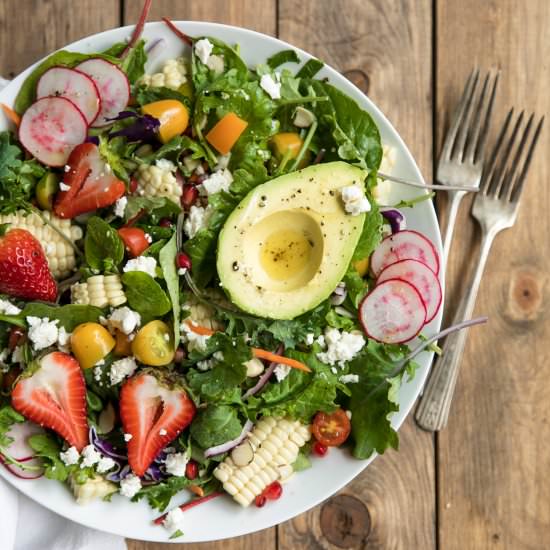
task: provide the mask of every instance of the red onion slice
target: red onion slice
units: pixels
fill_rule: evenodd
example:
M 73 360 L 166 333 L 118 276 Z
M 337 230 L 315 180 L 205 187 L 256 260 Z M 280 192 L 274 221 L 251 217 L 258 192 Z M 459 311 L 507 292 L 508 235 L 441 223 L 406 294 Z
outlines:
M 247 434 L 247 433 L 251 431 L 253 424 L 250 420 L 247 420 L 239 436 L 235 439 L 216 446 L 210 448 L 205 450 L 204 454 L 205 458 L 210 458 L 210 457 L 225 453 L 238 445 L 243 441 Z
M 389 224 L 393 234 L 406 228 L 406 221 L 404 216 L 402 212 L 395 208 L 381 208 L 380 212 Z
M 260 377 L 257 382 L 253 387 L 248 389 L 243 396 L 243 400 L 255 394 L 263 388 L 268 381 L 276 367 L 278 363 L 276 362 L 272 362 Z M 280 355 L 284 352 L 284 346 L 280 346 L 275 352 L 275 354 Z

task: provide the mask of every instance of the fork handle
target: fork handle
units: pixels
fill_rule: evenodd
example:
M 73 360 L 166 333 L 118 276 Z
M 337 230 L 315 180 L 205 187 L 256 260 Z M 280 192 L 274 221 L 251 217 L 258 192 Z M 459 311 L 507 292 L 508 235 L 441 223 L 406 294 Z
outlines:
M 446 426 L 463 353 L 468 332 L 463 330 L 449 335 L 445 340 L 443 354 L 432 369 L 431 373 L 420 403 L 417 409 L 415 418 L 420 427 L 429 431 L 439 431 Z M 471 285 L 461 301 L 452 323 L 453 325 L 471 317 L 473 312 L 482 276 L 493 240 L 496 233 L 491 233 L 484 232 L 481 244 L 479 261 Z
M 448 257 L 450 252 L 454 229 L 459 208 L 462 198 L 467 194 L 463 191 L 448 191 L 449 202 L 448 215 L 443 242 L 443 272 L 445 272 Z

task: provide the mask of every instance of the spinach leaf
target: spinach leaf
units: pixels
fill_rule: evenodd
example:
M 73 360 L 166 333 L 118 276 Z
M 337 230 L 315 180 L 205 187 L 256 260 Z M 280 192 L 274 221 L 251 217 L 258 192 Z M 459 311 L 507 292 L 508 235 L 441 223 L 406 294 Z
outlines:
M 96 269 L 102 271 L 115 271 L 122 261 L 124 256 L 124 245 L 116 230 L 103 220 L 97 216 L 93 216 L 88 220 L 85 241 L 84 245 L 86 262 L 92 269 Z
M 162 287 L 147 273 L 140 271 L 131 271 L 123 274 L 122 279 L 125 289 L 128 305 L 142 316 L 143 322 L 166 314 L 171 308 L 171 302 Z
M 119 64 L 120 60 L 108 54 L 95 53 L 89 54 L 60 50 L 51 55 L 35 68 L 22 85 L 16 98 L 14 108 L 17 113 L 21 115 L 34 101 L 36 93 L 36 86 L 39 79 L 45 71 L 55 66 L 63 66 L 72 68 L 84 61 L 93 58 L 102 58 L 114 64 Z
M 325 64 L 321 61 L 313 58 L 307 61 L 301 68 L 296 75 L 297 78 L 311 79 L 321 70 L 324 65 Z
M 52 306 L 42 303 L 35 302 L 27 304 L 19 315 L 23 320 L 28 316 L 32 316 L 54 320 L 59 320 L 59 327 L 64 327 L 67 332 L 71 332 L 79 325 L 88 322 L 98 322 L 99 318 L 103 315 L 103 311 L 99 308 L 89 305 L 68 304 L 61 306 Z
M 369 114 L 365 111 L 351 98 L 327 82 L 312 80 L 309 84 L 317 96 L 327 96 L 329 100 L 316 103 L 314 109 L 320 123 L 320 133 L 325 132 L 332 137 L 340 158 L 349 161 L 355 161 L 362 167 L 375 169 L 379 167 L 382 157 L 382 149 L 380 136 L 377 126 Z
M 352 257 L 352 262 L 366 258 L 376 249 L 382 238 L 381 230 L 384 222 L 383 218 L 374 200 L 371 200 L 371 211 L 366 214 L 361 235 Z
M 198 445 L 203 449 L 218 445 L 236 438 L 242 432 L 242 425 L 237 415 L 237 411 L 233 408 L 227 405 L 214 405 L 210 404 L 205 409 L 201 409 L 190 426 L 190 431 L 191 435 Z
M 173 317 L 174 335 L 174 347 L 177 348 L 180 337 L 180 313 L 181 311 L 179 299 L 179 279 L 176 267 L 177 243 L 175 232 L 170 240 L 159 252 L 159 262 L 168 291 L 170 297 Z
M 126 74 L 131 84 L 135 84 L 143 75 L 145 72 L 145 64 L 147 60 L 147 55 L 145 51 L 145 41 L 142 39 L 137 42 L 130 50 L 122 62 L 120 67 Z
M 267 59 L 267 65 L 272 69 L 274 69 L 285 63 L 299 63 L 300 59 L 298 55 L 295 50 L 291 49 L 287 50 L 283 50 L 275 54 Z
M 176 216 L 181 212 L 181 208 L 175 203 L 167 197 L 152 196 L 148 197 L 134 196 L 129 196 L 127 204 L 124 213 L 125 222 L 137 215 L 140 211 L 145 210 L 150 218 L 150 221 L 153 225 L 163 218 L 170 218 Z
M 31 200 L 37 180 L 45 174 L 47 170 L 34 159 L 25 160 L 22 148 L 15 144 L 12 134 L 4 130 L 0 135 L 0 194 L 2 198 L 0 206 L 0 214 L 10 214 L 20 209 L 31 210 Z
M 28 437 L 28 443 L 35 452 L 38 457 L 42 458 L 45 469 L 45 474 L 49 479 L 53 479 L 61 481 L 66 481 L 68 477 L 69 473 L 67 466 L 60 460 L 59 455 L 62 449 L 60 444 L 50 434 L 39 434 Z
M 136 101 L 140 106 L 157 101 L 167 99 L 174 99 L 179 101 L 188 107 L 190 106 L 190 101 L 188 97 L 179 91 L 164 87 L 152 87 L 141 85 L 136 88 L 135 97 Z

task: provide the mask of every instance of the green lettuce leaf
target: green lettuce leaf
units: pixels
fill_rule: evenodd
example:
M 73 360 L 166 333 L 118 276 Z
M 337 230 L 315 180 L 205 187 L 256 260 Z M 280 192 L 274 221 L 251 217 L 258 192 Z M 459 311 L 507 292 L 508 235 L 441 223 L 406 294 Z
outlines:
M 236 438 L 242 432 L 242 425 L 237 415 L 237 410 L 227 405 L 216 405 L 210 404 L 204 409 L 200 409 L 190 427 L 191 436 L 202 449 L 206 449 L 210 447 L 218 445 Z
M 176 268 L 176 257 L 177 253 L 176 234 L 174 233 L 170 240 L 159 252 L 159 262 L 168 291 L 170 298 L 172 307 L 174 334 L 174 347 L 178 348 L 180 337 L 180 311 L 181 313 L 179 294 L 179 277 Z
M 88 220 L 85 241 L 84 245 L 86 261 L 91 268 L 101 271 L 115 271 L 122 261 L 124 256 L 124 245 L 116 230 L 108 223 L 95 215 Z
M 139 40 L 129 51 L 122 62 L 120 67 L 126 74 L 131 84 L 135 84 L 145 73 L 145 65 L 147 61 L 147 55 L 145 49 L 145 40 Z
M 172 305 L 167 295 L 160 285 L 147 273 L 140 271 L 131 271 L 124 273 L 121 280 L 125 288 L 125 293 L 130 307 L 141 315 L 143 324 L 157 317 L 161 317 L 171 310 Z
M 275 69 L 281 65 L 288 63 L 300 63 L 300 58 L 294 49 L 289 49 L 278 52 L 267 59 L 267 64 L 271 69 Z

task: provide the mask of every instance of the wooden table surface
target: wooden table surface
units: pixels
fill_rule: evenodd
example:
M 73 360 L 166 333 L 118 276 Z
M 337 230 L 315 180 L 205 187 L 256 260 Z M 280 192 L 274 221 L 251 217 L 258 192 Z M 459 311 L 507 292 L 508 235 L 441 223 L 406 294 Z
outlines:
M 490 325 L 471 332 L 448 427 L 436 437 L 417 428 L 412 417 L 402 426 L 400 451 L 380 456 L 360 477 L 324 504 L 282 525 L 251 535 L 214 544 L 190 544 L 185 549 L 242 550 L 338 549 L 343 548 L 426 550 L 508 549 L 513 550 L 550 548 L 550 402 L 547 392 L 550 369 L 550 327 L 547 308 L 550 259 L 549 206 L 549 130 L 544 131 L 530 175 L 517 226 L 496 239 L 477 303 L 477 312 L 490 315 Z M 430 180 L 451 109 L 460 95 L 464 81 L 473 67 L 499 67 L 502 73 L 494 120 L 499 122 L 510 105 L 544 114 L 550 108 L 550 1 L 538 0 L 155 0 L 150 19 L 210 20 L 251 28 L 283 39 L 314 54 L 348 76 L 380 106 L 404 138 L 426 178 Z M 141 0 L 0 0 L 0 72 L 8 78 L 49 52 L 85 35 L 137 21 Z M 456 301 L 468 284 L 479 234 L 465 204 L 461 212 L 448 272 L 447 315 L 451 315 Z M 129 550 L 160 550 L 160 544 L 129 541 Z M 444 217 L 445 203 L 439 202 L 440 215 Z

